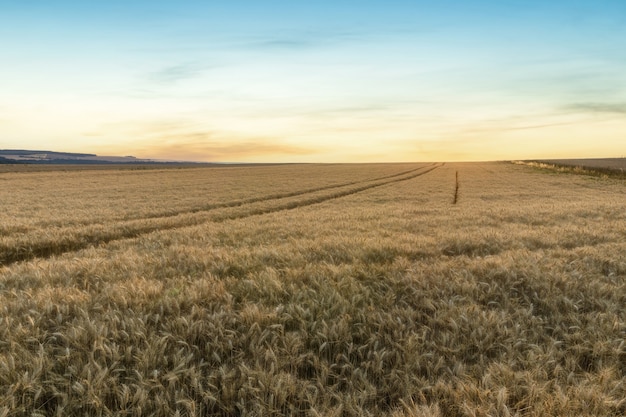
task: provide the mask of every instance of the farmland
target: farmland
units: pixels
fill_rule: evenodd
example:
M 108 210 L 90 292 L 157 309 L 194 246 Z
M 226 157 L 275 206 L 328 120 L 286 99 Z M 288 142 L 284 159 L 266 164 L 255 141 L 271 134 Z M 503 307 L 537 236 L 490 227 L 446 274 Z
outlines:
M 563 173 L 570 173 L 597 176 L 614 178 L 626 180 L 626 158 L 591 158 L 589 159 L 559 159 L 549 160 L 527 161 L 515 161 L 515 163 L 533 166 Z
M 593 158 L 589 159 L 565 159 L 547 160 L 544 162 L 565 166 L 581 167 L 591 169 L 604 169 L 617 170 L 617 171 L 626 169 L 626 158 Z
M 529 166 L 496 163 L 297 165 L 128 170 L 111 169 L 1 172 L 0 184 L 0 416 L 50 415 L 199 416 L 509 416 L 618 416 L 626 414 L 626 184 L 620 179 L 550 173 Z

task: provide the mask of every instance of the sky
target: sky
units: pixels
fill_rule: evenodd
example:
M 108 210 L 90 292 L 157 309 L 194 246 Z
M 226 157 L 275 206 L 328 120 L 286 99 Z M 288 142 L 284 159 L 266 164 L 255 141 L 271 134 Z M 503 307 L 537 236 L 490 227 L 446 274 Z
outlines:
M 353 162 L 447 161 L 626 156 L 626 0 L 574 0 L 306 1 L 141 1 L 0 0 L 0 149 L 35 149 L 173 160 L 237 162 Z

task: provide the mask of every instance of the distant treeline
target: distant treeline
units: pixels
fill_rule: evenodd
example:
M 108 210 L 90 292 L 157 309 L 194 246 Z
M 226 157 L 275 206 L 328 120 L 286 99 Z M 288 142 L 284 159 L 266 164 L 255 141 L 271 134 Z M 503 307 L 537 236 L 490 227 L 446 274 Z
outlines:
M 180 165 L 180 163 L 174 162 L 143 161 L 142 160 L 124 161 L 117 161 L 81 159 L 47 159 L 17 160 L 0 157 L 0 164 L 25 164 L 48 165 Z
M 0 156 L 0 164 L 22 164 L 26 163 L 24 161 L 11 159 L 5 158 Z
M 27 150 L 0 150 L 0 155 L 19 156 L 28 156 L 45 154 L 57 157 L 96 157 L 96 154 L 80 153 L 75 153 L 59 152 L 49 151 Z

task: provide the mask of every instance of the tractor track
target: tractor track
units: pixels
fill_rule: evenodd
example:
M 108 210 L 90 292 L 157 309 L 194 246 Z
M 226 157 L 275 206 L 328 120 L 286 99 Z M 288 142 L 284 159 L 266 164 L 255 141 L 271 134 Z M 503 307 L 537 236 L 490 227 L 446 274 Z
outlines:
M 126 224 L 148 220 L 158 220 L 172 218 L 189 214 L 203 213 L 220 209 L 239 207 L 250 204 L 288 198 L 338 188 L 364 183 L 368 183 L 401 176 L 406 175 L 432 166 L 436 164 L 431 164 L 389 175 L 348 182 L 339 183 L 293 191 L 272 194 L 249 198 L 218 203 L 213 203 L 202 206 L 167 212 L 157 213 L 142 216 L 117 219 L 107 222 L 88 221 L 64 222 L 62 223 L 58 221 L 48 222 L 41 227 L 57 227 L 64 228 L 75 227 L 104 226 L 113 224 L 117 225 Z M 26 233 L 33 229 L 26 227 L 16 227 L 14 233 L 5 233 L 4 236 L 7 237 L 15 233 Z M 2 258 L 0 255 L 0 265 L 2 265 Z
M 456 205 L 458 203 L 459 195 L 459 172 L 457 169 L 455 176 L 455 188 L 454 193 L 453 200 L 452 204 Z
M 232 215 L 228 215 L 216 218 L 214 221 L 219 221 L 249 217 L 256 215 L 265 214 L 298 208 L 312 205 L 347 196 L 389 184 L 405 181 L 421 176 L 434 170 L 443 165 L 435 165 L 422 172 L 398 179 L 363 186 L 343 191 L 339 191 L 335 193 L 289 203 L 266 209 L 253 210 L 246 213 Z
M 129 220 L 143 220 L 157 218 L 165 218 L 174 217 L 185 214 L 191 214 L 225 208 L 239 207 L 244 205 L 299 196 L 327 190 L 331 189 L 344 187 L 357 184 L 376 181 L 402 176 L 433 166 L 435 164 L 431 164 L 425 166 L 381 177 L 367 179 L 323 186 L 288 192 L 280 193 L 221 203 L 210 204 L 205 206 L 192 208 L 169 213 L 157 214 Z
M 221 204 L 204 210 L 189 211 L 160 217 L 136 219 L 110 225 L 100 224 L 91 224 L 81 230 L 32 242 L 0 243 L 0 267 L 11 265 L 18 262 L 51 257 L 121 240 L 135 238 L 153 232 L 177 229 L 199 225 L 205 223 L 239 219 L 304 207 L 355 194 L 382 186 L 409 180 L 426 174 L 444 165 L 442 164 L 432 164 L 404 172 L 368 180 L 357 181 L 280 194 Z M 267 207 L 253 207 L 246 210 L 220 214 L 211 212 L 221 209 L 245 207 L 258 203 L 265 203 L 349 186 L 363 183 L 367 184 L 342 190 Z

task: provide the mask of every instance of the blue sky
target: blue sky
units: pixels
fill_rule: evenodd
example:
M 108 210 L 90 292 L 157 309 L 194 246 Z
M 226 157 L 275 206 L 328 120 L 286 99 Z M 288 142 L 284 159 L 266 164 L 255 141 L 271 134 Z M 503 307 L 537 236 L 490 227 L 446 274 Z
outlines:
M 219 161 L 293 161 L 316 162 L 471 160 L 623 156 L 626 151 L 626 4 L 622 1 L 345 1 L 338 2 L 231 1 L 227 2 L 175 1 L 110 1 L 104 2 L 0 0 L 0 148 L 42 149 L 136 156 L 150 158 Z

